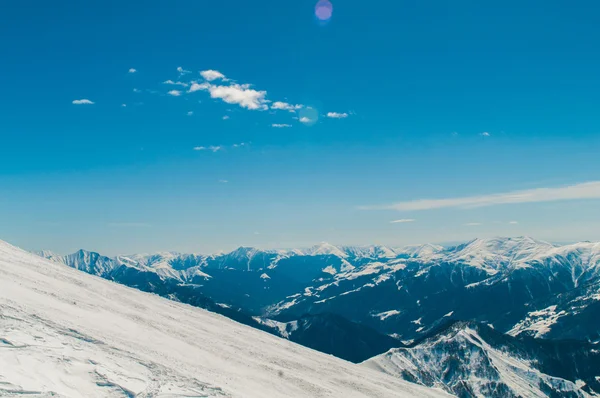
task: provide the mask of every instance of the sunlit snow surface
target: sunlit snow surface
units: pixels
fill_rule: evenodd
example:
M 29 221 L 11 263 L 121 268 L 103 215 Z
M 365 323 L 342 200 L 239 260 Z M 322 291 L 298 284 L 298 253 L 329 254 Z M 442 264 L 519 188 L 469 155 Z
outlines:
M 200 309 L 167 300 L 97 278 L 59 264 L 53 263 L 0 242 L 0 396 L 23 394 L 28 396 L 53 397 L 313 397 L 439 397 L 447 395 L 436 390 L 423 388 L 297 345 Z

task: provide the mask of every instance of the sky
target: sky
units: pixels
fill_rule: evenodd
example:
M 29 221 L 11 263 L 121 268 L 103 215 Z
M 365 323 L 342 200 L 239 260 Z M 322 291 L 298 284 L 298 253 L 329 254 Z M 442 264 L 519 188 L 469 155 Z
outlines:
M 5 3 L 0 16 L 0 239 L 28 249 L 49 249 L 63 254 L 82 248 L 108 254 L 165 251 L 209 253 L 245 245 L 266 248 L 306 247 L 323 241 L 353 245 L 382 244 L 394 246 L 465 241 L 477 237 L 527 235 L 556 242 L 600 239 L 600 3 L 582 0 L 576 8 L 562 1 L 360 1 L 356 0 L 238 1 L 62 1 L 23 0 Z

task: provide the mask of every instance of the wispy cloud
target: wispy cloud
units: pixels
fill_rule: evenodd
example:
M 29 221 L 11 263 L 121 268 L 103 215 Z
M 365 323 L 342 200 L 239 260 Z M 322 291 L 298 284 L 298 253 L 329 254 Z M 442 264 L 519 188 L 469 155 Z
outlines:
M 127 107 L 127 104 L 124 103 L 120 106 L 123 107 Z
M 133 92 L 137 93 L 141 93 L 143 91 L 139 90 L 141 89 L 133 88 Z
M 248 145 L 244 142 L 237 144 L 233 144 L 232 147 L 235 148 L 242 147 Z
M 298 104 L 294 105 L 285 102 L 277 101 L 271 105 L 271 109 L 278 110 L 286 110 L 292 112 L 297 112 L 295 111 L 301 109 L 305 106 L 304 105 Z
M 186 71 L 183 67 L 179 66 L 181 67 L 177 67 L 177 72 L 178 72 L 181 74 L 179 75 L 183 75 L 191 73 L 191 71 L 187 70 Z
M 134 68 L 130 68 L 128 71 L 128 73 L 135 73 L 138 71 Z
M 273 126 L 271 127 L 278 128 L 288 128 L 293 126 L 289 124 L 280 124 L 276 123 L 271 125 Z
M 172 90 L 167 93 L 167 94 L 173 96 L 181 96 L 181 91 L 177 90 Z
M 398 219 L 400 220 L 395 220 L 389 222 L 393 224 L 398 223 L 409 223 L 417 221 L 414 219 Z
M 489 137 L 492 135 L 488 132 L 482 132 L 480 135 L 484 137 Z
M 192 116 L 194 112 L 192 111 L 188 111 L 187 114 L 187 116 Z
M 174 85 L 179 85 L 183 87 L 188 87 L 189 85 L 189 84 L 184 82 L 178 81 L 174 81 L 169 79 L 169 80 L 164 81 L 163 84 Z
M 135 222 L 114 222 L 112 223 L 108 223 L 109 228 L 110 227 L 127 228 L 144 228 L 151 227 L 151 225 L 147 223 Z
M 304 116 L 300 118 L 299 117 L 299 121 L 302 123 L 309 123 L 313 121 L 309 118 L 305 116 Z
M 221 118 L 224 120 L 227 120 L 231 118 L 229 117 L 231 116 L 225 115 Z
M 582 183 L 559 187 L 545 188 L 539 188 L 487 195 L 440 199 L 422 199 L 400 202 L 388 205 L 378 206 L 362 206 L 359 208 L 370 210 L 385 209 L 405 211 L 427 210 L 445 208 L 473 208 L 499 205 L 523 203 L 531 203 L 590 199 L 600 199 L 600 181 L 592 181 L 590 182 Z
M 472 222 L 464 224 L 466 226 L 478 226 L 482 225 L 482 223 L 476 222 Z
M 348 113 L 329 112 L 328 112 L 326 116 L 329 118 L 335 118 L 339 119 L 342 118 L 346 118 L 348 117 Z
M 508 223 L 514 225 L 519 224 L 518 221 L 511 221 Z
M 223 179 L 222 179 L 217 182 L 221 183 L 227 183 L 230 181 Z
M 225 78 L 225 74 L 224 76 L 221 72 L 214 70 L 205 70 L 200 72 L 200 74 L 205 80 L 210 81 L 211 81 L 219 79 L 224 80 Z
M 77 100 L 73 100 L 72 103 L 76 105 L 89 105 L 94 104 L 94 102 L 88 99 L 81 99 Z
M 209 147 L 202 146 L 199 146 L 192 148 L 196 151 L 206 151 L 217 152 L 222 149 L 223 149 L 222 146 L 207 146 Z

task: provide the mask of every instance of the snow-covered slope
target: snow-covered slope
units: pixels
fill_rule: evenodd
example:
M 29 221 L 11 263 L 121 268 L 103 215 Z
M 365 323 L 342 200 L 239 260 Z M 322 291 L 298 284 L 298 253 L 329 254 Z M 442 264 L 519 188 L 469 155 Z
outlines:
M 442 392 L 413 385 L 378 372 L 331 357 L 236 323 L 216 314 L 127 288 L 38 257 L 0 241 L 0 395 L 25 393 L 31 396 L 85 397 L 174 397 L 179 396 L 228 397 L 445 397 Z
M 569 346 L 534 340 L 520 341 L 495 332 L 487 327 L 473 323 L 458 322 L 437 334 L 412 347 L 393 349 L 386 353 L 366 361 L 363 366 L 384 371 L 397 377 L 427 385 L 440 387 L 460 397 L 518 398 L 523 397 L 540 398 L 552 396 L 578 398 L 589 397 L 598 387 L 596 376 L 600 376 L 600 353 L 591 345 L 584 343 L 573 343 Z M 543 373 L 542 369 L 555 375 Z M 569 377 L 574 380 L 568 380 L 562 377 Z

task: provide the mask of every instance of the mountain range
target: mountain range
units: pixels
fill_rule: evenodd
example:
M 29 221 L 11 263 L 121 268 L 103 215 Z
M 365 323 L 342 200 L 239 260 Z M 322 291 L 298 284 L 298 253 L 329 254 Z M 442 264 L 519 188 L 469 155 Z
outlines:
M 324 243 L 307 249 L 269 250 L 242 247 L 232 252 L 207 255 L 174 253 L 164 253 L 108 257 L 81 250 L 66 257 L 40 251 L 41 256 L 100 277 L 214 311 L 251 326 L 306 346 L 353 362 L 384 363 L 405 366 L 388 372 L 407 380 L 441 388 L 460 396 L 583 396 L 600 392 L 597 374 L 563 372 L 558 366 L 539 366 L 559 358 L 557 348 L 573 341 L 593 353 L 592 358 L 574 357 L 573 364 L 596 363 L 600 334 L 600 244 L 588 242 L 565 245 L 557 245 L 525 237 L 480 239 L 449 247 L 427 244 L 400 248 L 380 246 L 352 247 Z M 433 364 L 441 361 L 435 356 L 444 350 L 459 370 L 454 377 L 442 376 Z M 497 364 L 497 350 L 510 352 L 511 359 L 504 362 L 525 364 L 522 369 Z M 508 382 L 526 370 L 528 376 L 523 379 L 536 385 L 527 390 L 519 383 Z M 483 364 L 472 360 L 472 353 L 478 350 L 488 356 Z M 499 343 L 500 337 L 511 341 Z

